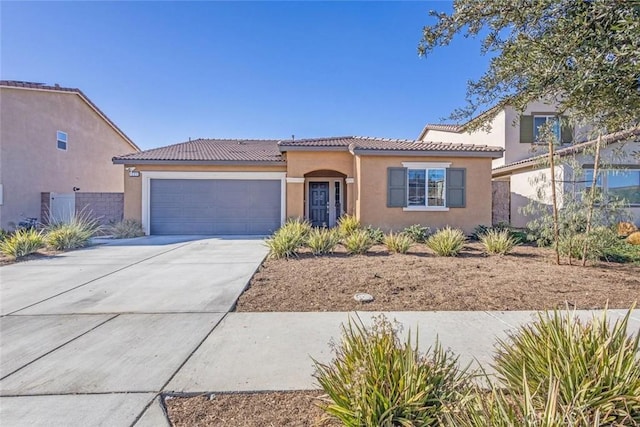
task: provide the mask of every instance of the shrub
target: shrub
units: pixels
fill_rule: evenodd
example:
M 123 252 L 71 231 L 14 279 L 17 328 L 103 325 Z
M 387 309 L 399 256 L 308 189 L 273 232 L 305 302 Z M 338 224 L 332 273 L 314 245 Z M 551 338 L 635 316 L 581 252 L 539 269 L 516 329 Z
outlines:
M 417 333 L 414 346 L 410 332 L 406 342 L 400 343 L 398 329 L 382 316 L 375 319 L 372 327 L 366 328 L 360 321 L 354 322 L 350 319 L 348 325 L 342 327 L 342 343 L 334 349 L 336 358 L 328 365 L 315 361 L 316 370 L 315 377 L 328 396 L 320 406 L 329 414 L 338 419 L 346 426 L 391 426 L 400 425 L 432 426 L 439 425 L 439 416 L 443 409 L 461 397 L 461 391 L 469 387 L 466 369 L 457 369 L 457 359 L 444 351 L 438 343 L 424 355 L 419 353 L 417 346 Z
M 640 245 L 640 232 L 638 231 L 631 233 L 627 238 L 626 240 L 629 244 L 634 245 Z
M 114 224 L 109 229 L 110 233 L 114 238 L 119 239 L 132 238 L 144 236 L 145 233 L 142 226 L 141 222 L 134 219 L 124 219 L 124 220 Z
M 414 224 L 402 230 L 402 234 L 408 236 L 413 242 L 418 243 L 424 243 L 430 234 L 431 232 L 430 228 L 423 226 L 419 224 Z
M 379 228 L 375 228 L 370 225 L 368 225 L 365 229 L 368 233 L 372 241 L 376 244 L 381 244 L 384 242 L 385 236 L 384 232 Z
M 618 236 L 622 237 L 626 237 L 632 234 L 633 233 L 638 231 L 638 227 L 634 224 L 630 222 L 619 222 L 617 225 L 617 232 Z
M 296 255 L 299 248 L 305 244 L 308 235 L 311 230 L 310 224 L 306 221 L 298 219 L 290 219 L 279 229 L 274 233 L 272 237 L 266 240 L 266 244 L 270 250 L 269 257 L 274 259 L 289 258 Z
M 41 231 L 33 229 L 18 229 L 10 237 L 0 242 L 0 252 L 12 258 L 19 258 L 33 253 L 44 246 L 45 244 Z
M 0 241 L 3 241 L 7 239 L 10 235 L 11 234 L 7 231 L 1 228 L 0 229 Z
M 359 220 L 355 216 L 351 215 L 343 215 L 338 219 L 337 226 L 341 236 L 346 237 L 350 235 L 356 231 L 361 229 L 361 225 Z
M 631 309 L 624 318 L 611 325 L 607 322 L 606 314 L 601 318 L 584 323 L 575 317 L 575 313 L 541 313 L 537 322 L 523 326 L 506 340 L 499 340 L 494 366 L 501 386 L 506 388 L 512 398 L 522 401 L 527 398 L 526 390 L 535 391 L 542 396 L 552 396 L 560 407 L 568 408 L 567 419 L 584 418 L 588 420 L 598 419 L 600 423 L 588 425 L 636 425 L 640 420 L 640 361 L 637 357 L 639 349 L 639 335 L 634 338 L 628 335 L 628 325 Z M 539 412 L 544 411 L 545 399 L 532 399 L 533 409 Z
M 49 224 L 45 229 L 45 240 L 47 245 L 56 250 L 64 250 L 73 249 L 86 246 L 90 240 L 101 228 L 99 222 L 88 214 L 84 214 L 80 213 L 73 216 L 69 222 L 60 222 Z
M 572 235 L 560 235 L 559 248 L 562 255 L 578 259 L 582 259 L 583 247 L 586 239 L 588 244 L 587 251 L 587 259 L 592 260 L 602 260 L 610 262 L 632 262 L 640 260 L 640 254 L 632 248 L 625 240 L 618 237 L 616 232 L 613 228 L 605 227 L 595 227 L 589 235 L 584 234 Z
M 367 231 L 362 229 L 354 231 L 343 239 L 343 244 L 347 250 L 351 254 L 363 254 L 367 252 L 374 244 L 374 242 Z
M 338 232 L 336 229 L 314 228 L 309 233 L 307 237 L 307 245 L 311 250 L 314 255 L 319 255 L 332 253 L 340 241 L 340 237 Z
M 394 234 L 390 232 L 384 239 L 384 243 L 389 251 L 390 252 L 395 253 L 406 254 L 414 242 L 408 235 L 401 233 Z
M 456 256 L 462 249 L 466 240 L 464 233 L 458 229 L 454 229 L 449 227 L 445 227 L 434 234 L 427 239 L 426 245 L 439 256 Z
M 499 231 L 494 229 L 490 229 L 485 234 L 480 236 L 480 242 L 488 253 L 505 255 L 512 251 L 514 247 L 518 244 L 509 231 L 510 230 L 505 230 Z

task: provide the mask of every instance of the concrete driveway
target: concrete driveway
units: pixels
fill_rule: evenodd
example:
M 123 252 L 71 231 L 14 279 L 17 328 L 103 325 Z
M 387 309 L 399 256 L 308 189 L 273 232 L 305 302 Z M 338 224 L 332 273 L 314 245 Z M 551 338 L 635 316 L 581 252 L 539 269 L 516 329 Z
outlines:
M 108 243 L 46 259 L 25 262 L 0 268 L 0 425 L 95 425 L 126 426 L 163 425 L 164 421 L 156 396 L 232 307 L 267 252 L 261 239 L 160 237 L 156 236 Z

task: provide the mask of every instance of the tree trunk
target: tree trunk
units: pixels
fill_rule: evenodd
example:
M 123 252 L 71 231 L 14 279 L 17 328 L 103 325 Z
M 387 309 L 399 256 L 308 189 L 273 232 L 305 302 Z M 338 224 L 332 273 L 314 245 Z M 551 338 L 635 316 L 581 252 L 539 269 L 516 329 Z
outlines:
M 559 228 L 558 209 L 556 191 L 555 162 L 554 155 L 555 155 L 554 148 L 554 139 L 549 137 L 549 159 L 551 178 L 552 210 L 553 208 L 554 236 L 554 246 L 556 257 L 556 264 L 560 265 L 559 236 Z
M 595 202 L 596 194 L 597 177 L 599 170 L 601 143 L 601 132 L 599 132 L 596 144 L 596 149 L 594 159 L 593 178 L 592 176 L 591 189 L 588 198 L 588 207 L 585 232 L 585 236 L 582 254 L 582 266 L 586 266 L 587 253 L 590 242 L 589 236 L 591 231 L 593 214 Z

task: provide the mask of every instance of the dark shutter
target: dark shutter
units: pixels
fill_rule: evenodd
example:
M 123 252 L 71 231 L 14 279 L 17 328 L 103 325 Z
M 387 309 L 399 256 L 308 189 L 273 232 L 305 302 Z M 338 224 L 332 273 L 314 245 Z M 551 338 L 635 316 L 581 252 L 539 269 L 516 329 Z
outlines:
M 387 189 L 387 207 L 407 207 L 407 168 L 389 167 L 387 170 L 388 174 Z
M 520 127 L 520 143 L 526 143 L 530 144 L 534 142 L 534 125 L 533 116 L 529 115 L 521 115 L 519 123 Z
M 446 196 L 447 206 L 451 208 L 462 208 L 466 207 L 466 168 L 447 168 L 446 185 L 447 185 Z
M 561 116 L 561 143 L 564 144 L 572 143 L 573 141 L 573 130 L 569 123 L 569 119 L 565 116 Z

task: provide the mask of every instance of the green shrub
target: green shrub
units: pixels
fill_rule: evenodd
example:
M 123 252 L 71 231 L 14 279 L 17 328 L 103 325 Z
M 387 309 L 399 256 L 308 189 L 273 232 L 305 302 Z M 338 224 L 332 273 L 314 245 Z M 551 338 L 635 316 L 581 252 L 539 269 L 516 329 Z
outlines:
M 7 256 L 14 258 L 19 258 L 33 253 L 44 246 L 45 242 L 41 232 L 34 229 L 18 229 L 10 237 L 0 242 L 0 251 Z
M 145 235 L 141 222 L 134 219 L 125 219 L 112 225 L 109 229 L 110 234 L 116 239 L 120 239 L 140 237 Z
M 562 256 L 570 256 L 574 259 L 582 259 L 583 247 L 586 239 L 588 244 L 587 251 L 587 260 L 601 260 L 611 262 L 636 262 L 640 261 L 640 251 L 635 249 L 623 239 L 618 236 L 616 230 L 610 227 L 596 227 L 588 235 L 583 233 L 575 235 L 561 234 L 559 241 L 559 249 Z
M 343 244 L 347 250 L 351 254 L 363 254 L 367 252 L 374 245 L 374 241 L 371 238 L 369 234 L 366 230 L 361 229 L 355 231 L 348 235 L 343 239 Z
M 412 239 L 416 243 L 424 243 L 431 233 L 430 227 L 426 227 L 419 224 L 414 224 L 402 230 L 402 234 L 406 235 Z
M 639 334 L 634 338 L 628 335 L 628 325 L 631 309 L 624 318 L 611 325 L 607 322 L 606 314 L 601 318 L 584 323 L 575 317 L 575 313 L 541 313 L 537 322 L 523 326 L 507 340 L 499 340 L 494 367 L 497 373 L 499 385 L 507 390 L 511 398 L 522 401 L 527 399 L 526 390 L 534 391 L 540 396 L 553 396 L 559 406 L 566 408 L 565 415 L 570 419 L 599 420 L 597 424 L 591 423 L 587 425 L 635 425 L 640 422 L 640 383 Z M 532 399 L 532 410 L 542 412 L 545 408 L 545 399 Z
M 306 243 L 314 255 L 319 255 L 332 253 L 341 240 L 338 232 L 336 229 L 314 228 L 308 234 Z
M 600 416 L 593 417 L 582 413 L 579 409 L 559 404 L 557 383 L 554 379 L 551 389 L 545 395 L 536 390 L 532 390 L 527 386 L 518 392 L 516 399 L 509 390 L 494 388 L 488 391 L 477 387 L 452 410 L 444 412 L 442 417 L 443 425 L 453 427 L 512 427 L 516 426 L 537 427 L 562 427 L 566 426 L 579 427 L 591 427 L 600 425 Z
M 525 243 L 536 241 L 537 237 L 532 235 L 529 231 L 515 228 L 505 222 L 500 222 L 493 226 L 479 225 L 475 227 L 471 237 L 472 239 L 480 241 L 482 236 L 486 235 L 490 231 L 507 231 L 512 239 L 513 238 L 516 244 Z
M 3 241 L 7 239 L 10 235 L 11 234 L 7 231 L 1 228 L 0 229 L 0 241 Z
M 361 229 L 361 225 L 359 220 L 355 216 L 351 215 L 343 215 L 338 219 L 337 226 L 341 236 L 346 237 L 350 235 L 356 231 Z
M 490 229 L 479 238 L 486 251 L 491 254 L 508 254 L 517 244 L 516 240 L 510 234 L 509 230 L 497 231 L 499 230 Z
M 461 230 L 448 227 L 439 230 L 427 239 L 426 245 L 439 256 L 456 256 L 462 249 L 466 240 L 464 233 Z
M 297 255 L 297 250 L 305 244 L 308 235 L 311 230 L 310 224 L 306 221 L 298 219 L 290 219 L 268 239 L 266 240 L 266 244 L 270 250 L 269 257 L 274 259 L 289 258 Z
M 368 232 L 371 239 L 375 244 L 382 244 L 384 241 L 385 235 L 383 231 L 379 228 L 375 228 L 370 225 L 369 225 L 364 229 Z
M 334 349 L 336 358 L 328 365 L 315 361 L 316 369 L 315 377 L 328 397 L 320 406 L 329 414 L 338 419 L 346 426 L 440 426 L 439 417 L 444 408 L 456 402 L 468 386 L 468 378 L 466 370 L 457 369 L 457 359 L 444 351 L 438 343 L 424 355 L 417 350 L 417 333 L 414 346 L 410 332 L 406 342 L 400 343 L 397 328 L 382 316 L 375 319 L 372 327 L 367 328 L 360 322 L 349 321 L 348 325 L 342 327 L 342 343 Z
M 49 224 L 45 229 L 45 240 L 47 245 L 52 248 L 58 250 L 64 250 L 73 249 L 86 246 L 90 240 L 101 228 L 99 222 L 88 214 L 79 213 L 73 216 L 69 222 L 60 222 Z
M 413 244 L 414 242 L 408 235 L 401 233 L 393 234 L 395 233 L 390 233 L 384 238 L 384 243 L 389 251 L 390 252 L 395 253 L 406 254 Z

